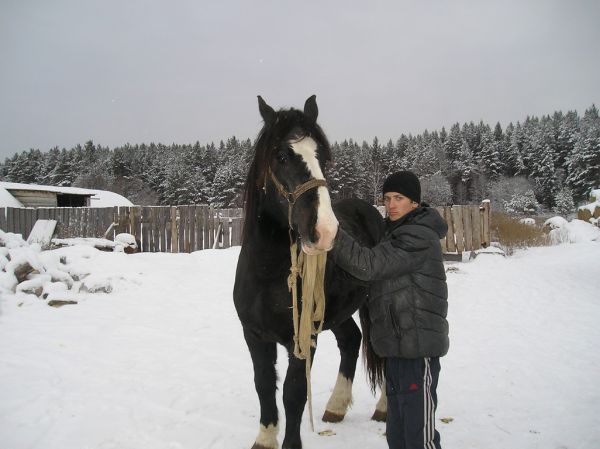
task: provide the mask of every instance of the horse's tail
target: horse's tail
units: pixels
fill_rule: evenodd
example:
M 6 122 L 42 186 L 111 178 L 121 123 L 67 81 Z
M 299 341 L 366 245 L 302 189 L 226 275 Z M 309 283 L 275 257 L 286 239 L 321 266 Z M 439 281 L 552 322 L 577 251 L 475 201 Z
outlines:
M 367 372 L 367 376 L 372 392 L 375 393 L 377 387 L 381 387 L 383 385 L 385 378 L 385 359 L 378 356 L 373 349 L 370 338 L 370 320 L 368 308 L 366 304 L 360 307 L 359 312 L 361 327 L 363 335 L 362 345 L 363 353 L 363 360 Z

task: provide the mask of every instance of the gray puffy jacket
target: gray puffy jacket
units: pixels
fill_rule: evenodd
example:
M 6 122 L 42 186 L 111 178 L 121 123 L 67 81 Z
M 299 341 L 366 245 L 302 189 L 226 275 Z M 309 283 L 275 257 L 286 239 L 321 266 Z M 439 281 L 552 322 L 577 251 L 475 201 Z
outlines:
M 371 324 L 370 332 L 373 349 L 381 357 L 417 358 L 442 356 L 447 353 L 449 345 L 447 315 L 447 287 L 440 242 L 447 232 L 447 224 L 434 208 L 420 207 L 395 222 L 386 221 L 387 229 L 380 243 L 372 248 L 362 247 L 348 234 L 340 228 L 330 255 L 337 264 L 356 278 L 371 282 L 368 305 Z

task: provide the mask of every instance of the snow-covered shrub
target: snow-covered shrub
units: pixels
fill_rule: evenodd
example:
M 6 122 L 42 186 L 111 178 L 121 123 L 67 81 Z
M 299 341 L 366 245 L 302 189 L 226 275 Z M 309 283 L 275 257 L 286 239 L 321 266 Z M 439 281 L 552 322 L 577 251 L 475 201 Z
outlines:
M 554 212 L 562 216 L 566 217 L 575 210 L 575 204 L 573 198 L 573 194 L 571 190 L 567 187 L 563 187 L 555 196 L 555 203 Z
M 525 218 L 523 218 L 519 220 L 520 223 L 525 224 L 531 226 L 535 226 L 536 224 L 534 219 L 529 217 Z
M 510 214 L 528 215 L 532 215 L 538 212 L 540 208 L 540 206 L 535 197 L 533 190 L 528 190 L 525 194 L 521 194 L 517 193 L 513 195 L 509 201 L 503 201 L 503 207 L 505 211 Z
M 486 197 L 490 199 L 492 209 L 497 211 L 504 210 L 504 202 L 510 202 L 515 195 L 524 195 L 529 191 L 534 189 L 534 183 L 524 177 L 520 176 L 518 177 L 501 177 L 488 183 L 486 186 Z
M 578 219 L 575 219 L 570 222 L 563 220 L 557 220 L 563 217 L 553 217 L 545 222 L 544 225 L 550 228 L 549 237 L 552 244 L 585 242 L 590 241 L 600 241 L 600 229 L 594 225 Z

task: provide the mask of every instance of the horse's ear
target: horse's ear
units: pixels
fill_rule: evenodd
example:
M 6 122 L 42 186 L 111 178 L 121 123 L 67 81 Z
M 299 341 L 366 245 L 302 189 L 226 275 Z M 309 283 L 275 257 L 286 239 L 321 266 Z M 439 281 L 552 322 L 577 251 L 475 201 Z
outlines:
M 304 106 L 304 113 L 307 117 L 311 119 L 313 123 L 315 123 L 317 119 L 318 113 L 318 109 L 316 101 L 316 95 L 313 95 L 307 99 Z
M 267 126 L 271 126 L 275 122 L 276 114 L 273 108 L 268 105 L 259 94 L 258 98 L 259 106 L 259 110 L 262 117 L 264 121 Z

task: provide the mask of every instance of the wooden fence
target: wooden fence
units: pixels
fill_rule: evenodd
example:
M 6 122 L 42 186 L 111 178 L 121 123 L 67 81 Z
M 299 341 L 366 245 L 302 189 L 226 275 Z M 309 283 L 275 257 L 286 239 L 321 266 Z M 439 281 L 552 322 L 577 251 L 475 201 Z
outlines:
M 54 236 L 59 238 L 78 237 L 104 237 L 106 232 L 110 229 L 106 237 L 112 239 L 116 234 L 125 232 L 134 235 L 138 241 L 143 252 L 189 252 L 212 248 L 225 248 L 241 244 L 241 234 L 243 221 L 241 209 L 218 209 L 204 205 L 184 206 L 117 207 L 109 208 L 0 208 L 0 229 L 21 234 L 26 239 L 37 219 L 57 219 L 57 228 Z M 444 253 L 460 253 L 490 246 L 490 206 L 488 201 L 480 205 L 436 207 L 448 224 L 448 234 L 441 242 Z
M 435 207 L 448 224 L 448 232 L 446 238 L 441 240 L 442 249 L 444 253 L 461 253 L 465 251 L 472 251 L 490 246 L 491 240 L 491 233 L 490 229 L 491 221 L 491 212 L 490 203 L 486 201 L 479 205 L 460 205 L 440 207 Z
M 56 238 L 84 237 L 105 237 L 112 240 L 117 233 L 128 233 L 134 235 L 143 252 L 189 252 L 217 247 L 224 248 L 241 244 L 242 214 L 241 209 L 218 209 L 204 205 L 182 206 L 87 208 L 0 208 L 0 228 L 8 232 L 20 233 L 26 239 L 37 219 L 57 219 Z

